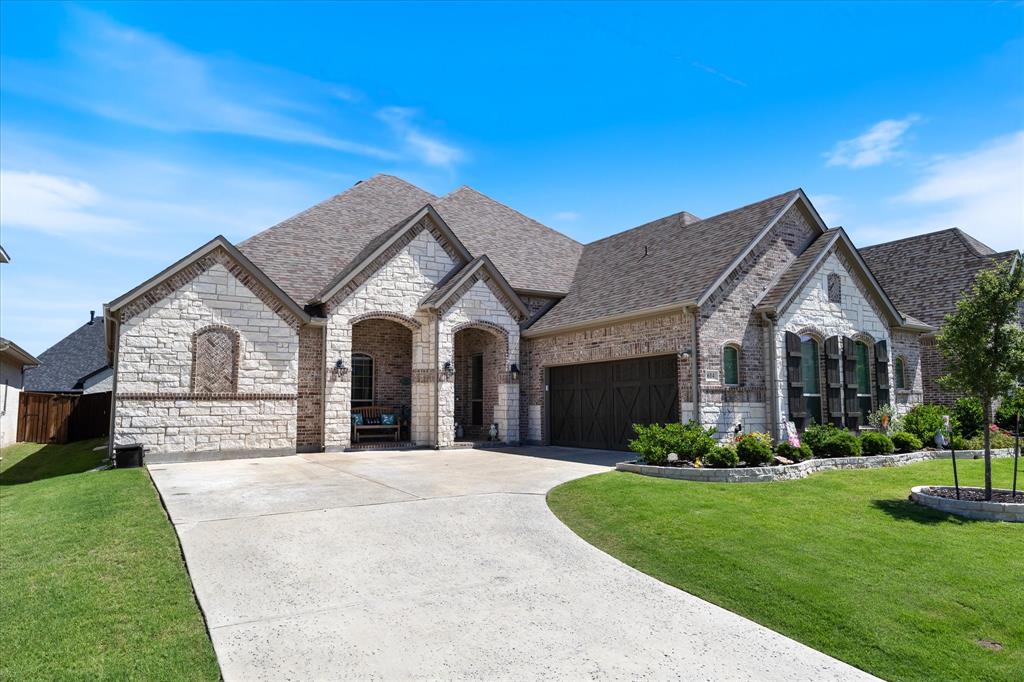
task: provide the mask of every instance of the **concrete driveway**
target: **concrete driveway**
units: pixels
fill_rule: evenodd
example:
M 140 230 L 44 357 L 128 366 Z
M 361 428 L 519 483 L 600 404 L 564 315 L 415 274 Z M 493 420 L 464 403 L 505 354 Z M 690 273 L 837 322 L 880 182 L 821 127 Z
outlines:
M 206 617 L 225 680 L 387 679 L 589 679 L 600 678 L 800 680 L 871 679 L 866 674 L 731 613 L 635 571 L 581 540 L 547 510 L 544 493 L 561 482 L 607 470 L 621 454 L 553 448 L 524 448 L 505 451 L 369 452 L 153 465 L 150 470 L 178 532 L 195 589 Z

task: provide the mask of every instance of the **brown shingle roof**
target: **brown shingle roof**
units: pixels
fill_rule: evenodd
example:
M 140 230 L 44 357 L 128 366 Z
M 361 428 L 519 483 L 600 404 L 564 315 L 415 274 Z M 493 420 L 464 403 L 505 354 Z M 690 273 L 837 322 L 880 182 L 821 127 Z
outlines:
M 755 305 L 755 309 L 775 310 L 779 307 L 817 261 L 836 241 L 840 237 L 841 228 L 833 228 L 823 233 L 800 254 L 781 275 L 774 285 L 770 287 Z
M 309 303 L 326 286 L 385 237 L 384 233 L 401 226 L 408 217 L 430 203 L 474 256 L 488 255 L 515 289 L 567 293 L 583 245 L 467 187 L 439 198 L 393 176 L 377 175 L 240 243 L 237 247 L 300 304 Z
M 696 301 L 754 240 L 757 236 L 800 191 L 794 190 L 695 223 L 687 212 L 677 213 L 586 245 L 568 295 L 530 328 L 530 334 L 651 308 Z
M 872 272 L 900 310 L 933 326 L 940 327 L 946 315 L 954 311 L 957 302 L 972 285 L 977 273 L 1013 255 L 1013 251 L 999 253 L 956 228 L 943 230 L 859 249 Z

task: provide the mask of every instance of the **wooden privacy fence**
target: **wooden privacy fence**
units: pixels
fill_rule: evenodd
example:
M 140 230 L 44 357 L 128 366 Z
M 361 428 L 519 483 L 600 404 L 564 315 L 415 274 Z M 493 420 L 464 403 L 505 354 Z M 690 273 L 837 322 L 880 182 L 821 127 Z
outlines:
M 22 392 L 20 398 L 17 437 L 18 442 L 62 443 L 107 435 L 109 427 L 110 392 L 83 395 L 73 394 Z

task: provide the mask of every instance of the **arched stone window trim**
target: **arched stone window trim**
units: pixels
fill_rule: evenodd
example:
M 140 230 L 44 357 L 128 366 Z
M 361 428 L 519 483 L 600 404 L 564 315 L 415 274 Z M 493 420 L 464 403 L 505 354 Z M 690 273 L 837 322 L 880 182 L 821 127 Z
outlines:
M 192 354 L 190 392 L 200 394 L 233 394 L 238 392 L 238 379 L 240 356 L 240 335 L 238 331 L 228 326 L 215 324 L 204 327 L 193 333 L 191 338 Z
M 724 386 L 731 387 L 739 386 L 742 380 L 743 375 L 742 368 L 742 347 L 740 343 L 735 341 L 728 341 L 723 344 L 722 355 L 722 382 Z M 729 360 L 730 356 L 734 357 L 734 376 L 730 377 L 729 364 Z
M 479 320 L 474 320 L 461 323 L 455 326 L 452 330 L 452 335 L 466 329 L 473 328 L 481 329 L 499 337 L 507 343 L 509 336 L 508 330 L 498 324 L 487 321 Z

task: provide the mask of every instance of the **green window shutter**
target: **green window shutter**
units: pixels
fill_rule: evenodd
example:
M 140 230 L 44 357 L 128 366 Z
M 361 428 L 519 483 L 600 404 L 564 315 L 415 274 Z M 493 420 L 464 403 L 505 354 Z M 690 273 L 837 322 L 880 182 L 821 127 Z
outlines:
M 724 383 L 727 385 L 739 385 L 739 350 L 732 346 L 726 346 L 723 351 L 723 363 Z
M 806 416 L 802 370 L 802 344 L 799 336 L 790 332 L 785 332 L 785 341 L 787 375 L 786 377 L 789 413 L 790 419 L 794 422 L 798 429 L 802 429 Z
M 877 402 L 878 406 L 887 405 L 890 403 L 890 388 L 888 372 L 889 365 L 888 360 L 887 342 L 883 340 L 875 343 L 875 368 L 876 380 Z

